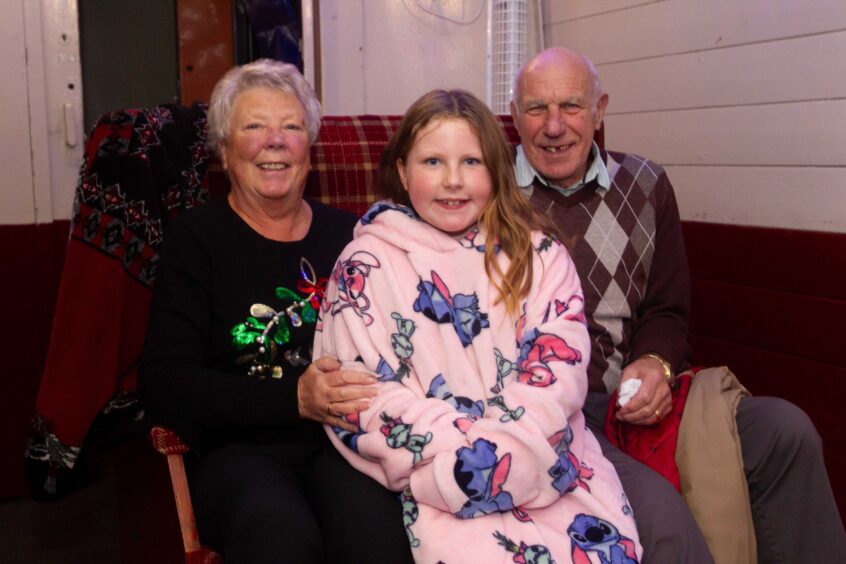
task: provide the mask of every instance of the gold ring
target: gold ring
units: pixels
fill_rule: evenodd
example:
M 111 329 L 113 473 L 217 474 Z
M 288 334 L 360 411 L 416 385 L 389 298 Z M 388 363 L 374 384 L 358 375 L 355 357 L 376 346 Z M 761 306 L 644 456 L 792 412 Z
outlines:
M 332 406 L 334 402 L 329 401 L 327 405 L 327 412 L 330 416 L 334 416 L 335 415 L 332 410 Z
M 657 418 L 660 418 L 660 409 L 656 409 L 654 413 Z

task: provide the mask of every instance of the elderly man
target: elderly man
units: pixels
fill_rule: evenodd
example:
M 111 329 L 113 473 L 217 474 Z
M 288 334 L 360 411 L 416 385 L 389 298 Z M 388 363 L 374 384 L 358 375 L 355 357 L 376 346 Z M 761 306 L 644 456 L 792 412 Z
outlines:
M 534 205 L 556 220 L 582 279 L 592 345 L 586 416 L 606 455 L 616 467 L 633 508 L 646 557 L 652 562 L 711 562 L 709 550 L 685 503 L 668 481 L 614 447 L 603 436 L 602 425 L 611 394 L 623 380 L 641 379 L 641 388 L 619 412 L 621 420 L 637 425 L 651 425 L 663 419 L 671 408 L 670 384 L 676 374 L 688 367 L 689 276 L 678 209 L 671 184 L 661 167 L 641 157 L 599 149 L 592 139 L 601 122 L 610 97 L 602 91 L 595 68 L 586 57 L 561 47 L 543 51 L 523 66 L 516 80 L 511 109 L 522 143 L 517 151 L 516 174 Z M 823 462 L 821 441 L 805 413 L 780 398 L 746 398 L 739 402 L 736 418 L 756 533 L 759 561 L 822 562 L 846 555 L 846 540 Z

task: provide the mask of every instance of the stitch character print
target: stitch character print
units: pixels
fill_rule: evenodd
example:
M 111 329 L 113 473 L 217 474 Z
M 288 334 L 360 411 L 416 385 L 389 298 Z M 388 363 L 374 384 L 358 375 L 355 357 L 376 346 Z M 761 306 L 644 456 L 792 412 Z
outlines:
M 431 271 L 431 281 L 422 281 L 418 284 L 419 296 L 414 303 L 414 311 L 421 312 L 428 318 L 438 323 L 452 323 L 461 343 L 465 347 L 471 344 L 474 338 L 479 335 L 482 329 L 489 327 L 488 315 L 480 311 L 476 293 L 467 295 L 458 293 L 453 296 L 441 277 L 435 271 Z
M 597 555 L 599 564 L 638 564 L 634 542 L 630 539 L 622 536 L 614 525 L 607 521 L 591 515 L 578 514 L 568 529 L 568 534 L 572 541 L 572 555 L 574 564 L 588 564 L 592 562 L 590 555 Z
M 486 439 L 477 439 L 471 447 L 463 447 L 458 450 L 454 472 L 457 484 L 469 498 L 462 508 L 456 515 L 461 518 L 469 518 L 490 513 L 508 511 L 514 508 L 511 495 L 503 488 L 508 477 L 511 464 L 511 455 L 507 453 L 498 458 L 496 454 L 497 446 Z
M 559 456 L 558 460 L 548 471 L 553 480 L 553 486 L 562 494 L 572 491 L 577 487 L 581 487 L 590 493 L 590 488 L 587 481 L 593 477 L 593 469 L 581 462 L 569 448 L 573 440 L 573 432 L 569 425 L 563 430 L 556 433 L 549 438 L 550 445 L 554 447 Z
M 412 425 L 404 423 L 401 417 L 393 418 L 382 412 L 381 417 L 383 424 L 380 429 L 382 433 L 386 438 L 386 442 L 391 448 L 395 449 L 404 448 L 413 454 L 413 463 L 417 464 L 422 461 L 422 453 L 424 446 L 432 440 L 432 433 L 428 432 L 424 435 L 411 433 Z
M 337 283 L 339 291 L 337 299 L 326 306 L 334 316 L 345 308 L 352 308 L 364 321 L 367 326 L 373 322 L 372 316 L 367 312 L 370 308 L 370 300 L 365 292 L 366 283 L 371 270 L 381 266 L 379 260 L 369 252 L 361 251 L 352 254 L 348 259 L 338 261 L 332 274 L 332 280 Z
M 513 541 L 498 530 L 493 535 L 497 541 L 505 550 L 514 554 L 512 558 L 513 562 L 520 564 L 556 564 L 549 550 L 546 546 L 538 544 L 528 545 L 522 541 L 518 544 Z

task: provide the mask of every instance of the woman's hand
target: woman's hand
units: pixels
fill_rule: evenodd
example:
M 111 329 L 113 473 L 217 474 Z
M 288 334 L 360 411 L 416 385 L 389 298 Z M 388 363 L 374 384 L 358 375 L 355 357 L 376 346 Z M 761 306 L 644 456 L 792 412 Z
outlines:
M 671 391 L 664 374 L 663 366 L 656 359 L 648 357 L 641 357 L 625 367 L 622 373 L 621 382 L 633 378 L 640 378 L 642 383 L 637 393 L 618 412 L 616 416 L 619 420 L 638 425 L 651 425 L 659 422 L 669 413 L 672 407 Z
M 341 364 L 333 357 L 322 357 L 311 364 L 299 379 L 298 386 L 298 403 L 300 416 L 353 432 L 358 431 L 357 426 L 342 419 L 343 415 L 360 412 L 369 407 L 371 398 L 377 395 L 376 380 L 372 375 L 362 372 L 340 370 Z

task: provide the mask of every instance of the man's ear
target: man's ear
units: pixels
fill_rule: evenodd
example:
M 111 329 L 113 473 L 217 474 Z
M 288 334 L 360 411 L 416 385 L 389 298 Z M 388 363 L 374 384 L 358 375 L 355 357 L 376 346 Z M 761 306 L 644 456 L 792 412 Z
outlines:
M 396 164 L 397 170 L 402 184 L 405 191 L 408 192 L 408 189 L 406 175 L 405 166 L 402 159 L 397 159 Z
M 509 105 L 510 109 L 510 113 L 513 121 L 515 125 L 516 126 L 518 118 L 518 114 L 517 107 L 514 101 L 515 100 L 511 100 Z
M 599 130 L 602 124 L 604 117 L 605 110 L 608 104 L 609 100 L 609 96 L 607 93 L 603 93 L 597 102 L 596 114 L 595 117 L 595 129 Z

